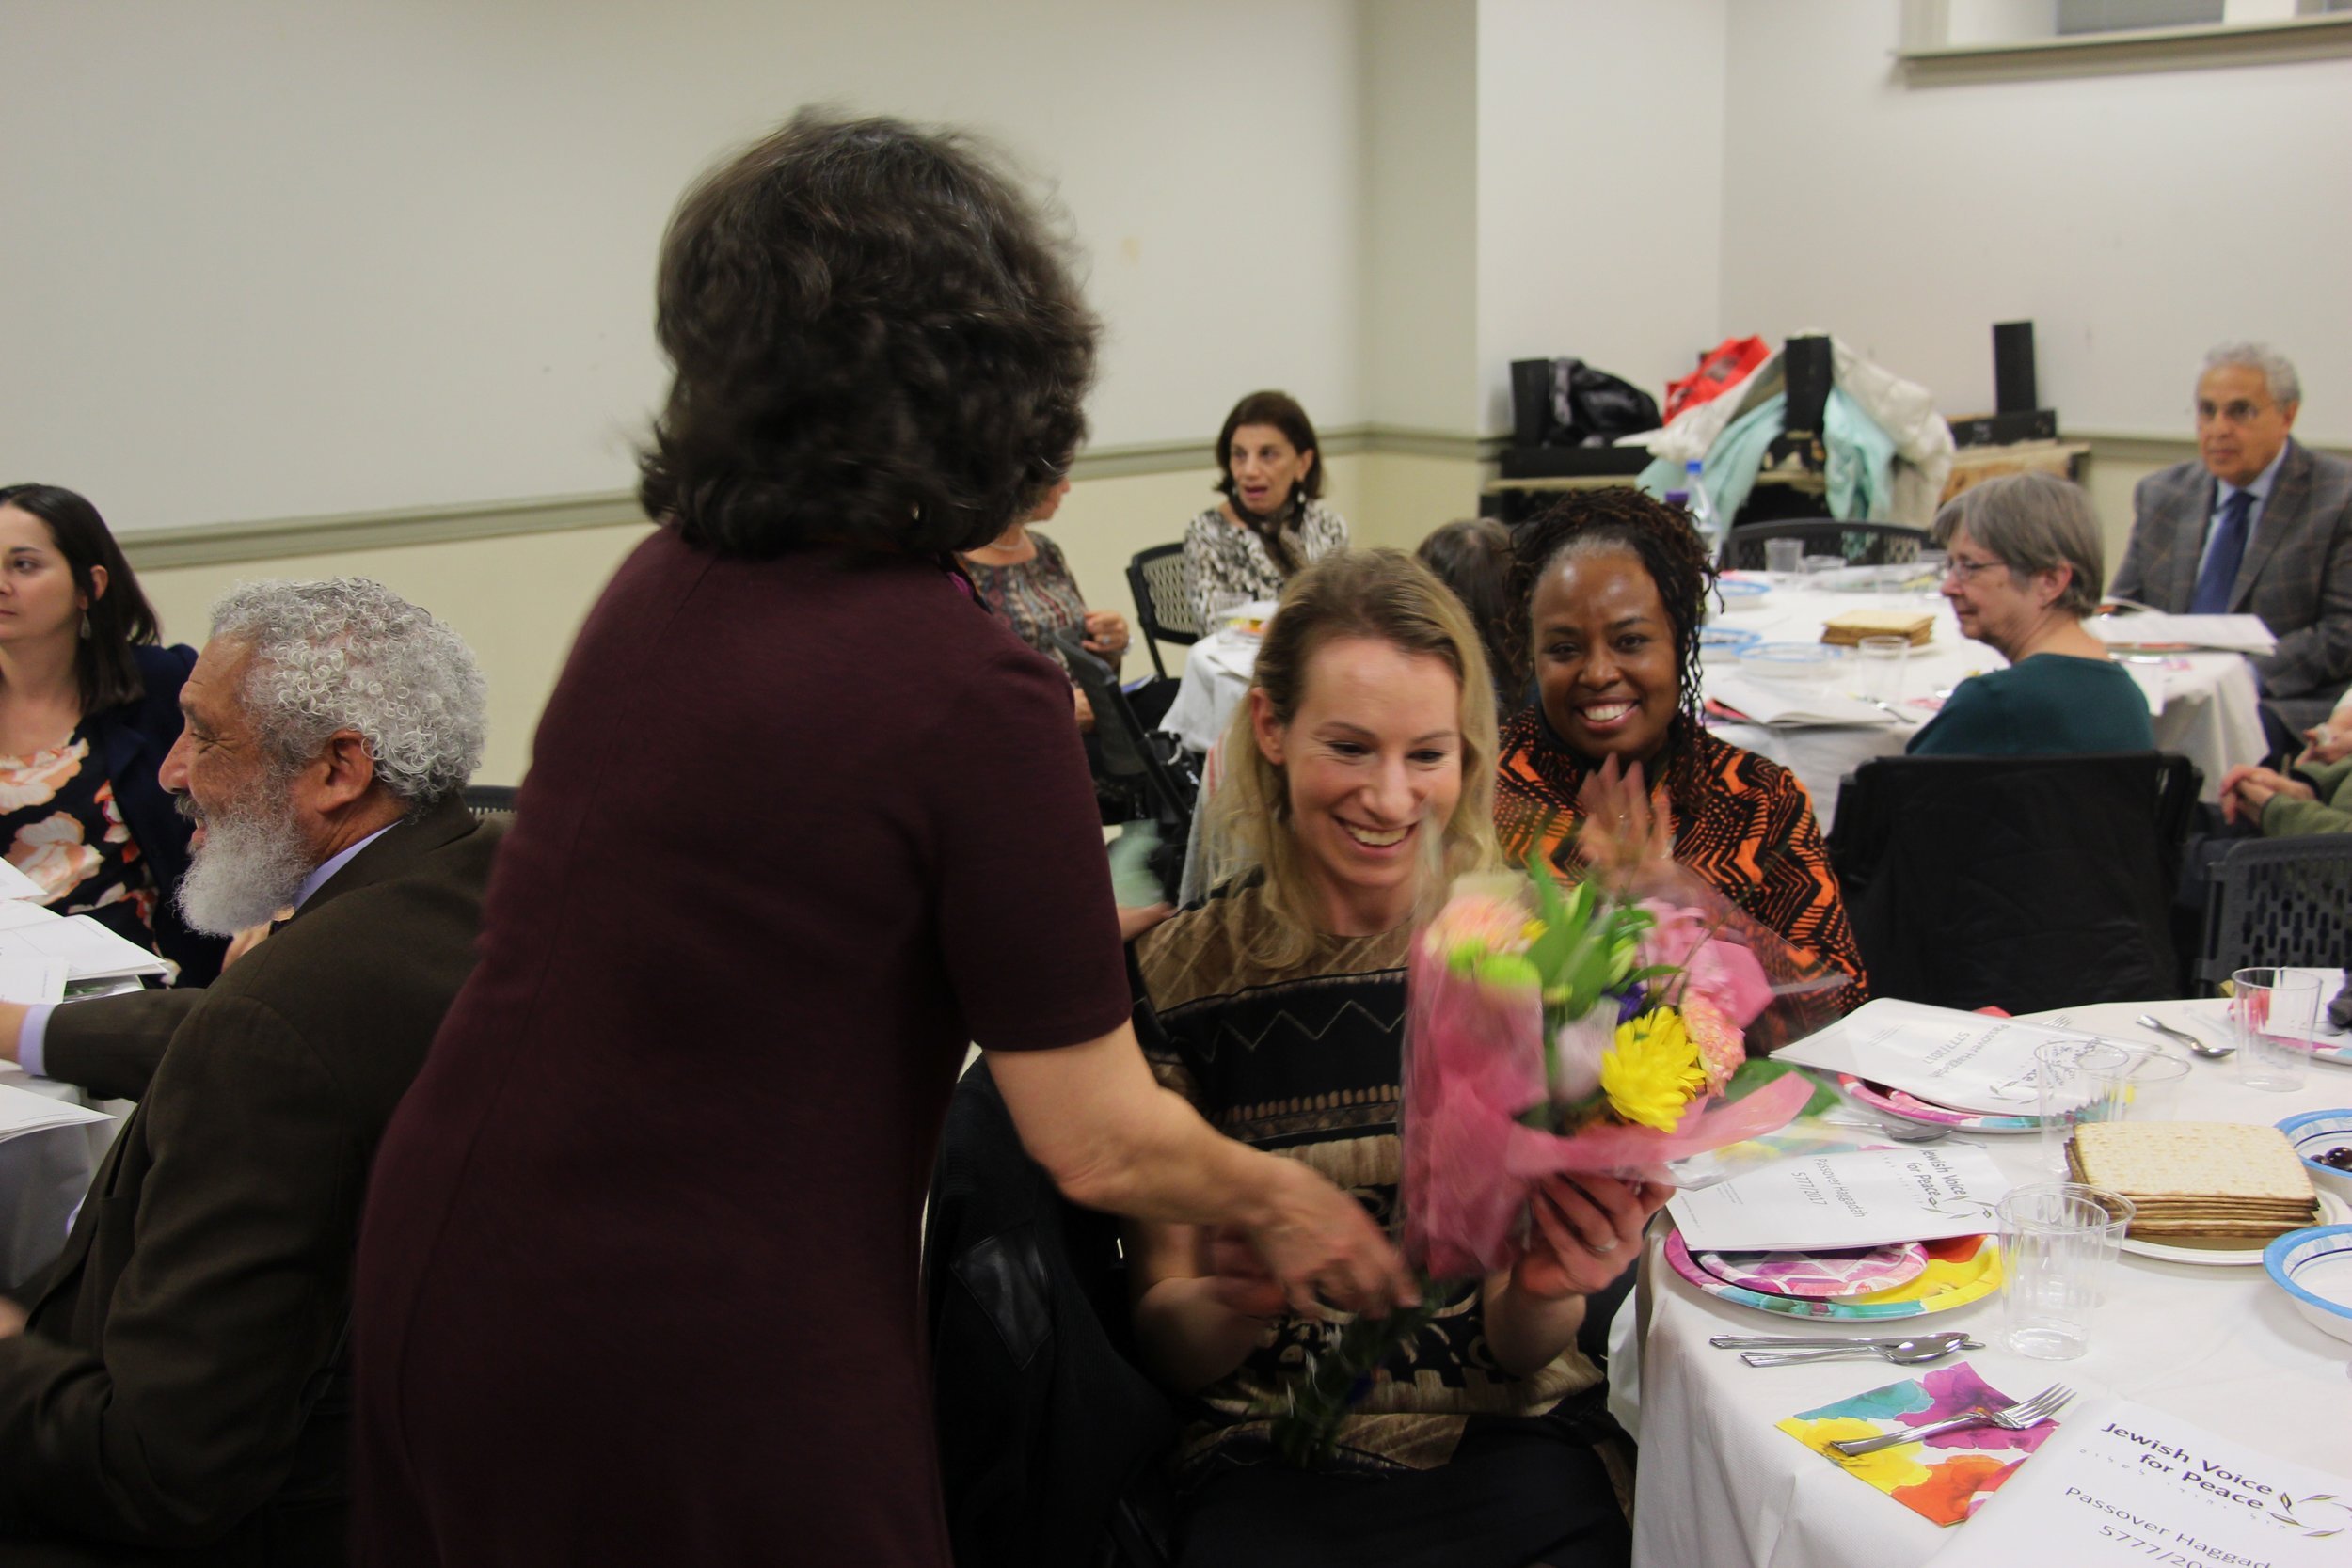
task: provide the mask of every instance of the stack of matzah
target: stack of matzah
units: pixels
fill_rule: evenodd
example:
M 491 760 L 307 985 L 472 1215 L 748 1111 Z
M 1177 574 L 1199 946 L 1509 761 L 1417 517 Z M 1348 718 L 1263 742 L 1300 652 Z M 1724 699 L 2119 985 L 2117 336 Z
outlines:
M 1933 614 L 1907 608 L 1873 607 L 1844 611 L 1826 620 L 1820 641 L 1834 645 L 1855 646 L 1866 637 L 1894 636 L 1906 638 L 1914 646 L 1925 645 L 1932 639 Z
M 2205 1237 L 2264 1241 L 2318 1221 L 2315 1189 L 2284 1134 L 2272 1127 L 2230 1123 L 2094 1122 L 2078 1127 L 2068 1146 L 2068 1163 L 2076 1179 L 2123 1195 L 2137 1210 L 2129 1233 L 2146 1239 Z

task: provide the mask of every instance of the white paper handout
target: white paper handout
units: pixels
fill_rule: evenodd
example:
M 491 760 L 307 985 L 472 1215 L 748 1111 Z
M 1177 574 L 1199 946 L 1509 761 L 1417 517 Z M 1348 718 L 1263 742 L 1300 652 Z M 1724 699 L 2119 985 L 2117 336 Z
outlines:
M 56 917 L 51 911 L 39 911 L 41 920 L 9 926 L 8 915 L 0 915 L 0 958 L 52 958 L 65 961 L 72 981 L 170 973 L 168 966 L 154 954 L 128 941 L 88 916 Z M 1 904 L 0 911 L 26 908 Z
M 2060 1418 L 2060 1426 L 1931 1560 L 1934 1568 L 2010 1568 L 2028 1562 L 2095 1568 L 2109 1564 L 2266 1565 L 2270 1568 L 2339 1568 L 2352 1558 L 2352 1481 L 2264 1454 L 2161 1412 L 2123 1400 L 2099 1398 Z
M 2265 657 L 2276 651 L 2276 638 L 2259 616 L 2249 614 L 2181 614 L 2149 611 L 2123 615 L 2092 617 L 2083 623 L 2100 641 L 2110 646 L 2190 647 Z
M 2038 1116 L 2034 1050 L 2053 1040 L 2092 1038 L 2080 1031 L 1891 999 L 1873 1000 L 1836 1022 L 1775 1053 L 1774 1059 L 1851 1074 L 1944 1106 L 1987 1115 Z
M 0 1142 L 29 1132 L 99 1123 L 112 1119 L 105 1113 L 5 1084 L 0 1084 Z
M 1893 716 L 1871 703 L 1798 682 L 1771 682 L 1727 673 L 1721 675 L 1710 674 L 1707 681 L 1707 696 L 1761 724 L 1795 727 L 1883 726 L 1895 722 Z
M 70 966 L 64 959 L 27 953 L 0 951 L 0 1002 L 32 1005 L 60 1003 L 70 977 Z
M 1712 1187 L 1677 1193 L 1667 1206 L 1692 1251 L 1807 1250 L 1863 1247 L 1983 1233 L 1994 1227 L 1993 1207 L 2012 1186 L 1986 1151 L 1972 1145 L 1860 1151 L 1788 1159 Z
M 33 900 L 37 902 L 49 896 L 48 891 L 11 863 L 0 858 L 0 901 Z

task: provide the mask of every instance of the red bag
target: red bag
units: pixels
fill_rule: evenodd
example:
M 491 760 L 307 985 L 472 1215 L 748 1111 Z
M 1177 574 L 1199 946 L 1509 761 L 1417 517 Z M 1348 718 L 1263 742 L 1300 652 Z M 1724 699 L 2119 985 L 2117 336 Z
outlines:
M 1697 368 L 1691 375 L 1667 383 L 1664 414 L 1669 422 L 1685 409 L 1707 402 L 1740 384 L 1769 358 L 1772 351 L 1762 339 L 1753 336 L 1742 339 L 1728 339 L 1703 356 Z

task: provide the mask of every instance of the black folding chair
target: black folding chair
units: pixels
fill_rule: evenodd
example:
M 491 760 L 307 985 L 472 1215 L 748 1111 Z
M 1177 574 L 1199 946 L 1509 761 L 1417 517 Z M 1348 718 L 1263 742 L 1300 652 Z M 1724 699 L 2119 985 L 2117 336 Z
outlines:
M 516 813 L 517 787 L 469 784 L 462 791 L 464 800 L 477 817 L 490 821 L 511 822 Z
M 2181 973 L 2171 936 L 2170 901 L 2199 779 L 2186 758 L 2154 753 L 1880 758 L 1864 764 L 1842 788 L 1828 846 L 1874 994 L 1966 1009 L 1994 1004 L 2017 1014 L 2098 1001 L 2154 999 L 2178 993 Z
M 1059 630 L 1053 637 L 1094 715 L 1094 735 L 1100 757 L 1098 784 L 1108 784 L 1139 799 L 1161 841 L 1148 863 L 1173 903 L 1179 889 L 1184 855 L 1197 798 L 1197 785 L 1179 762 L 1180 746 L 1173 737 L 1146 729 L 1108 665 L 1084 649 L 1078 637 Z
M 1765 543 L 1777 539 L 1796 539 L 1804 543 L 1805 554 L 1839 556 L 1848 565 L 1899 564 L 1915 562 L 1930 537 L 1924 531 L 1889 523 L 1815 518 L 1777 520 L 1734 527 L 1724 540 L 1720 565 L 1725 570 L 1761 570 L 1766 564 Z
M 2202 945 L 2195 974 L 2201 985 L 2214 989 L 2238 969 L 2255 965 L 2337 968 L 2352 966 L 2352 835 L 2328 833 L 2238 841 L 2212 868 Z
M 1126 569 L 1130 589 L 1157 673 L 1164 678 L 1167 673 L 1158 645 L 1161 641 L 1186 646 L 1199 641 L 1202 634 L 1186 594 L 1182 544 L 1152 546 L 1135 555 Z

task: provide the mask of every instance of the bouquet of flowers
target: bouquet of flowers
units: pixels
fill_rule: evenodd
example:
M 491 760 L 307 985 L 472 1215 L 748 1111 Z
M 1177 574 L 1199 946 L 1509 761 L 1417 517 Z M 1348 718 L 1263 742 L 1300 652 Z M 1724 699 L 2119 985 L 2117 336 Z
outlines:
M 1779 995 L 1802 996 L 1828 989 L 1820 974 L 1677 867 L 1653 867 L 1612 886 L 1593 878 L 1565 888 L 1538 860 L 1527 875 L 1465 877 L 1411 949 L 1403 1079 L 1402 1246 L 1427 1285 L 1475 1279 L 1509 1267 L 1526 1246 L 1529 1193 L 1542 1177 L 1583 1171 L 1677 1185 L 1667 1163 L 1773 1132 L 1804 1110 L 1816 1090 L 1809 1079 L 1746 1055 L 1746 1034 Z M 1328 1351 L 1311 1358 L 1273 1425 L 1277 1448 L 1297 1463 L 1331 1447 L 1341 1418 L 1369 1386 L 1373 1369 L 1428 1316 L 1426 1307 L 1350 1323 Z
M 1567 889 L 1538 865 L 1528 878 L 1466 878 L 1417 942 L 1408 969 L 1409 1006 L 1404 1080 L 1404 1243 L 1408 1258 L 1438 1279 L 1507 1268 L 1519 1252 L 1526 1192 L 1537 1178 L 1559 1172 L 1610 1173 L 1671 1183 L 1666 1163 L 1772 1132 L 1803 1111 L 1814 1087 L 1767 1068 L 1746 1074 L 1745 1031 L 1775 998 L 1751 928 L 1737 928 L 1713 894 L 1678 886 L 1675 902 L 1585 879 Z

